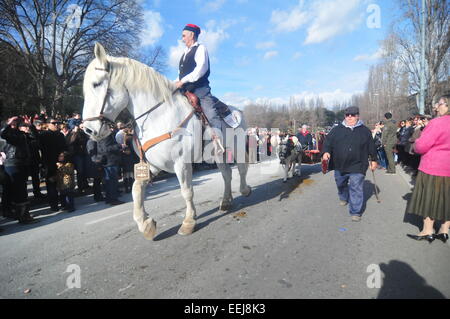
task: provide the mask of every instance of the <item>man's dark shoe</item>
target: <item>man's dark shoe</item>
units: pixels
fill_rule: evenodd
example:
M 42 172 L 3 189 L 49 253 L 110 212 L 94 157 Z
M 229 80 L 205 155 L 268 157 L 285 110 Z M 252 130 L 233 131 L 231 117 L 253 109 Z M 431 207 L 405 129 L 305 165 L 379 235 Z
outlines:
M 34 219 L 31 215 L 27 214 L 25 215 L 20 218 L 19 219 L 19 223 L 22 224 L 31 224 L 39 222 L 39 220 Z
M 50 207 L 50 210 L 54 212 L 58 212 L 60 209 L 56 206 L 52 207 Z
M 35 199 L 45 199 L 47 196 L 45 194 L 39 193 L 35 193 L 34 196 Z
M 17 204 L 18 218 L 20 224 L 30 224 L 34 223 L 39 222 L 39 221 L 35 219 L 30 215 L 29 210 L 29 204 L 27 203 L 25 204 Z
M 17 216 L 15 212 L 12 208 L 5 208 L 3 212 L 3 216 L 6 218 L 8 218 L 16 220 L 17 218 Z
M 106 200 L 105 197 L 94 197 L 94 201 L 96 202 L 105 201 Z
M 118 205 L 124 204 L 125 202 L 118 200 L 111 200 L 113 201 L 109 201 L 108 203 L 113 206 Z

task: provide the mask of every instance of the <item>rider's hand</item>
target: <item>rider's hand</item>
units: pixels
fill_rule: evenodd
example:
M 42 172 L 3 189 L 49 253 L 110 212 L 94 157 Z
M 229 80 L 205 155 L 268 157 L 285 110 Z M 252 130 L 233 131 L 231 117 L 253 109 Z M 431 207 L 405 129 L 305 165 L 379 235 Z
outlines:
M 184 84 L 182 81 L 177 81 L 175 84 L 177 88 L 177 89 L 181 88 Z
M 322 157 L 322 160 L 327 160 L 327 162 L 330 158 L 331 157 L 330 153 L 324 153 Z

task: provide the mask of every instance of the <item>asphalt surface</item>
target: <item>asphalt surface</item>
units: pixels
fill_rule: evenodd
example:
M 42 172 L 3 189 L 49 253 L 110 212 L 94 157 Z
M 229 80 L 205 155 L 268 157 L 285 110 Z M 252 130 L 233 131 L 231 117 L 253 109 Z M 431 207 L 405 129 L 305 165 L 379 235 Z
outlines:
M 36 206 L 32 213 L 41 222 L 31 225 L 19 225 L 16 221 L 4 220 L 0 222 L 0 298 L 211 298 L 215 299 L 240 298 L 271 298 L 275 299 L 296 298 L 450 298 L 449 245 L 441 242 L 417 242 L 407 237 L 406 233 L 417 234 L 421 225 L 421 220 L 405 214 L 406 200 L 411 194 L 410 188 L 401 175 L 387 176 L 380 170 L 375 173 L 382 203 L 375 200 L 371 174 L 367 175 L 365 186 L 366 207 L 361 223 L 351 222 L 347 207 L 339 206 L 332 172 L 322 175 L 320 165 L 302 165 L 302 177 L 295 177 L 283 185 L 281 169 L 276 162 L 250 165 L 248 180 L 254 191 L 249 198 L 243 198 L 238 192 L 238 171 L 233 168 L 233 185 L 234 207 L 229 213 L 217 211 L 223 188 L 220 173 L 216 170 L 197 172 L 193 178 L 198 222 L 195 234 L 184 237 L 176 234 L 184 215 L 185 205 L 180 193 L 176 178 L 170 176 L 147 187 L 146 210 L 157 220 L 158 232 L 153 242 L 145 240 L 132 219 L 131 195 L 126 194 L 120 199 L 129 201 L 119 207 L 94 202 L 92 196 L 76 197 L 76 211 L 53 213 L 45 207 Z

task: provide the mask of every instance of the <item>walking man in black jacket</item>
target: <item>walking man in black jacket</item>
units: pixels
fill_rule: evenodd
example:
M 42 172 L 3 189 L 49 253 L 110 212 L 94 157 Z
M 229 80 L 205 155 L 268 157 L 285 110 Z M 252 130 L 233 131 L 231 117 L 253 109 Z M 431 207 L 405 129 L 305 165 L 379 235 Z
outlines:
M 335 180 L 337 185 L 340 202 L 342 206 L 349 204 L 349 211 L 353 221 L 357 222 L 361 220 L 362 210 L 364 197 L 363 194 L 363 186 L 366 172 L 369 167 L 369 159 L 371 170 L 376 170 L 377 166 L 377 154 L 375 144 L 370 129 L 365 126 L 359 117 L 359 107 L 350 107 L 345 110 L 345 120 L 340 124 L 331 130 L 325 141 L 324 148 L 323 160 L 330 160 L 329 168 L 335 170 Z

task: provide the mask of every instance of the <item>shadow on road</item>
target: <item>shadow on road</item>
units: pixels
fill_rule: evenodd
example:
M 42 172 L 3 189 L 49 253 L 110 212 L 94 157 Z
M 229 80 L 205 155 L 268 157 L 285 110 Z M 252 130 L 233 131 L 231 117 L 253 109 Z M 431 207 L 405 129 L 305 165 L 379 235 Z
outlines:
M 321 173 L 321 164 L 316 165 L 302 166 L 302 176 L 290 179 L 287 183 L 282 183 L 282 177 L 279 179 L 252 188 L 252 194 L 248 198 L 240 196 L 234 199 L 232 209 L 226 212 L 220 213 L 218 207 L 207 211 L 199 215 L 197 219 L 196 232 L 221 218 L 244 209 L 278 197 L 278 201 L 282 201 L 288 199 L 293 192 L 300 191 L 300 185 L 309 186 L 315 182 L 310 179 L 311 175 Z M 180 224 L 161 233 L 154 238 L 155 241 L 163 240 L 171 237 L 177 234 Z M 217 212 L 221 214 L 199 222 L 201 220 L 207 218 Z
M 70 213 L 62 211 L 57 212 L 51 211 L 48 203 L 45 199 L 37 201 L 33 200 L 31 207 L 32 210 L 31 215 L 36 218 L 39 222 L 33 224 L 23 225 L 16 222 L 8 224 L 14 220 L 10 219 L 6 219 L 2 224 L 2 228 L 1 235 L 8 235 L 48 225 L 68 218 L 72 218 L 83 215 L 110 208 L 111 206 L 102 202 L 97 203 L 93 201 L 93 197 L 85 194 L 80 196 L 75 196 L 75 204 L 76 210 Z M 148 200 L 168 196 L 168 192 L 179 188 L 178 180 L 174 177 L 174 182 L 168 182 L 166 179 L 165 183 L 158 184 L 157 187 L 152 186 L 148 186 L 150 191 L 146 193 L 146 200 Z M 203 177 L 209 173 L 206 171 L 202 171 L 195 176 L 196 180 L 192 181 L 194 186 L 203 184 L 209 180 L 209 178 Z M 131 193 L 128 194 L 124 193 L 118 198 L 126 203 L 132 203 L 133 199 Z M 176 176 L 167 174 L 167 179 L 171 178 Z
M 438 290 L 427 284 L 425 279 L 418 274 L 411 266 L 403 262 L 395 260 L 391 260 L 388 264 L 383 263 L 379 266 L 385 276 L 381 289 L 377 298 L 380 299 L 445 299 L 446 297 Z

